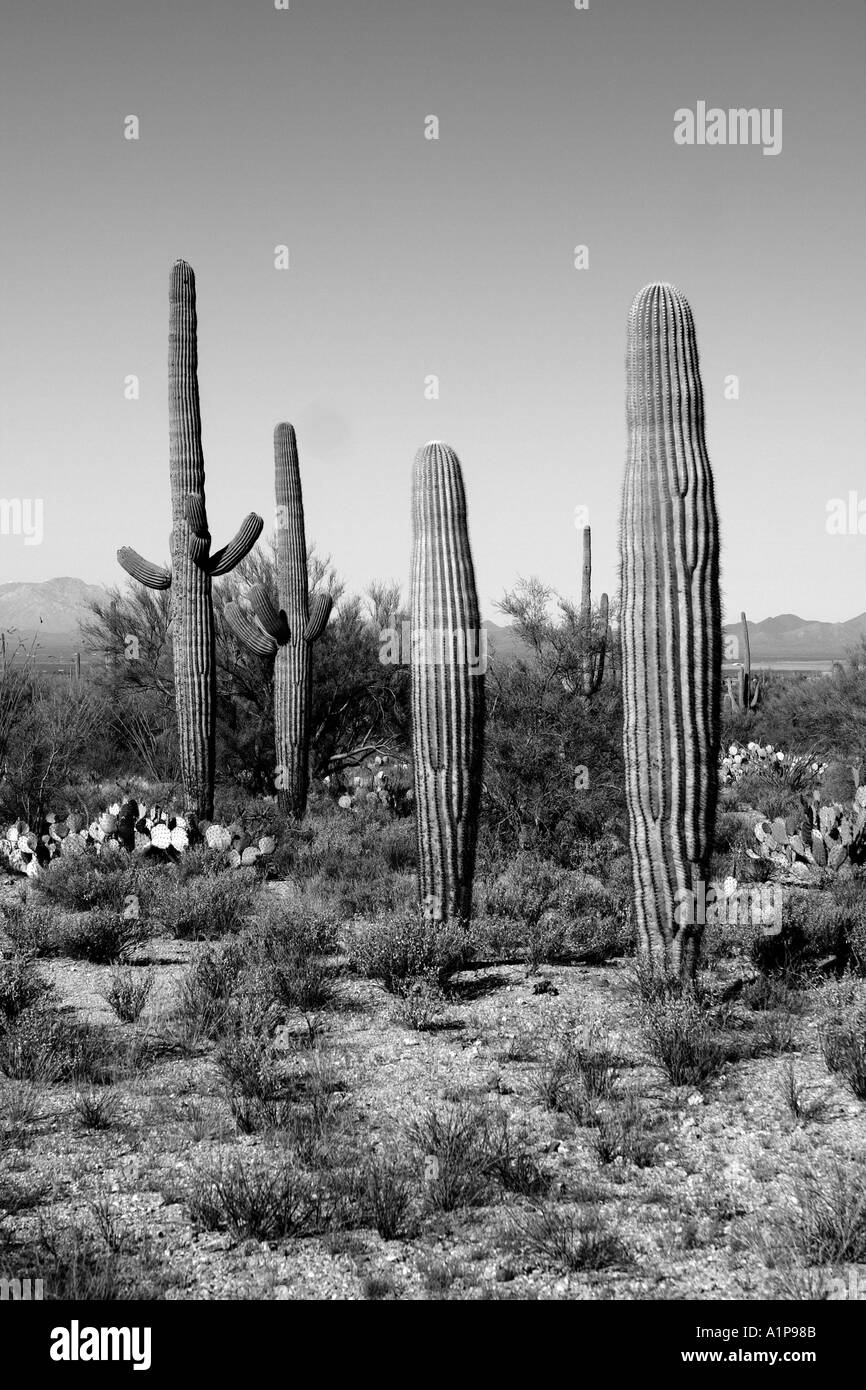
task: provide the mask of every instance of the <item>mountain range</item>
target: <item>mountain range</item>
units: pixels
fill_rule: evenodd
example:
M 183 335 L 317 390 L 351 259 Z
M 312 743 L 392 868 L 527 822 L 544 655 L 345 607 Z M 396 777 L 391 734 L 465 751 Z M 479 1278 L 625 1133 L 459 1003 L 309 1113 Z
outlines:
M 42 650 L 75 648 L 80 623 L 93 601 L 105 601 L 107 595 L 105 587 L 67 576 L 36 583 L 0 583 L 0 630 L 29 639 L 35 635 Z M 807 662 L 841 660 L 866 636 L 866 616 L 865 612 L 845 622 L 835 623 L 806 620 L 794 614 L 784 614 L 749 623 L 752 662 Z M 483 625 L 487 630 L 492 649 L 506 659 L 520 651 L 521 642 L 510 625 L 486 621 Z M 740 636 L 740 622 L 725 624 L 724 633 Z

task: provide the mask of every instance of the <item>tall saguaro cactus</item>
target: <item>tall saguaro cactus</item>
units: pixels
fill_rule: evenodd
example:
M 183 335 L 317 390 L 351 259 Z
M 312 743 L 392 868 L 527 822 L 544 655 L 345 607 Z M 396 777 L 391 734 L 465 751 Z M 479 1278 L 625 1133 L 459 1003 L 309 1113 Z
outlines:
M 628 447 L 621 522 L 622 607 L 621 629 L 624 705 L 624 756 L 638 945 L 651 970 L 689 980 L 696 968 L 701 926 L 690 906 L 703 902 L 699 885 L 706 879 L 716 812 L 722 641 L 719 584 L 719 541 L 712 475 L 704 437 L 704 403 L 692 313 L 686 300 L 669 284 L 651 284 L 637 294 L 630 312 L 627 357 Z
M 581 662 L 582 687 L 584 695 L 590 696 L 598 690 L 603 681 L 608 630 L 609 601 L 606 593 L 602 594 L 600 602 L 600 629 L 597 635 L 593 633 L 591 587 L 591 529 L 588 525 L 583 528 L 583 556 L 580 623 L 582 649 Z
M 484 714 L 484 649 L 468 528 L 461 466 L 455 453 L 446 445 L 433 441 L 416 453 L 413 478 L 413 550 L 411 606 L 411 706 L 420 900 L 429 920 L 466 923 L 470 920 L 482 771 Z
M 257 624 L 236 604 L 226 605 L 226 618 L 238 638 L 259 655 L 274 658 L 274 700 L 277 797 L 281 808 L 298 820 L 306 811 L 309 781 L 310 724 L 312 697 L 312 644 L 323 634 L 333 603 L 329 594 L 318 595 L 310 608 L 303 503 L 296 438 L 292 424 L 278 423 L 274 436 L 276 513 L 275 517 L 278 608 L 263 585 L 254 585 L 247 595 Z
M 172 590 L 172 643 L 181 764 L 187 811 L 205 819 L 213 815 L 216 684 L 212 578 L 229 572 L 251 550 L 263 529 L 263 520 L 253 512 L 246 517 L 233 541 L 212 553 L 205 503 L 205 480 L 197 370 L 197 314 L 194 270 L 179 259 L 172 267 L 169 290 L 169 365 L 170 478 L 172 503 L 171 569 L 154 564 L 127 547 L 118 551 L 118 561 L 131 576 L 149 588 Z

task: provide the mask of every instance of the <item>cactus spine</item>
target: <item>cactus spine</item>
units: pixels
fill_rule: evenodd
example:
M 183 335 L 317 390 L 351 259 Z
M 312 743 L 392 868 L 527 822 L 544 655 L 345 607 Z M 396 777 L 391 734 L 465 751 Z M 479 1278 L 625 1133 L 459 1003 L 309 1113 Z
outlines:
M 637 294 L 630 312 L 627 359 L 628 446 L 621 525 L 622 607 L 621 631 L 624 703 L 624 755 L 638 946 L 651 970 L 689 980 L 695 971 L 701 927 L 687 905 L 702 901 L 699 885 L 706 880 L 716 810 L 722 639 L 719 585 L 719 543 L 712 474 L 705 444 L 703 395 L 692 313 L 686 300 L 670 285 L 652 284 Z
M 484 661 L 478 659 L 482 638 L 461 468 L 457 455 L 446 445 L 434 441 L 416 453 L 413 479 L 413 518 L 411 703 L 420 899 L 424 913 L 430 920 L 466 922 L 470 919 L 483 753 L 484 697 Z
M 593 632 L 591 589 L 591 529 L 588 525 L 583 528 L 583 559 L 580 622 L 581 643 L 582 647 L 581 670 L 583 695 L 590 696 L 598 690 L 603 681 L 608 630 L 609 603 L 607 594 L 603 592 L 599 606 L 600 624 L 598 635 Z
M 325 630 L 332 606 L 330 595 L 317 595 L 310 610 L 302 491 L 295 431 L 290 423 L 277 424 L 274 436 L 276 509 L 275 516 L 278 608 L 262 585 L 254 585 L 247 596 L 258 626 L 235 604 L 226 605 L 226 619 L 240 640 L 260 655 L 274 659 L 274 703 L 277 795 L 280 808 L 299 820 L 306 811 L 309 781 L 310 722 L 312 698 L 312 645 Z
M 751 674 L 750 644 L 748 626 L 745 612 L 741 612 L 741 621 L 743 648 L 743 662 L 736 676 L 736 686 L 732 677 L 726 680 L 727 692 L 725 698 L 732 712 L 746 713 L 757 708 L 761 695 L 761 683 L 758 678 L 753 682 Z
M 181 259 L 174 264 L 170 275 L 169 366 L 170 477 L 172 502 L 171 569 L 155 565 L 126 547 L 118 551 L 118 560 L 128 574 L 151 589 L 172 589 L 172 644 L 181 764 L 187 812 L 206 819 L 213 815 L 216 681 L 212 578 L 230 571 L 252 549 L 263 527 L 262 517 L 249 513 L 233 541 L 212 553 L 205 504 L 205 480 L 197 371 L 197 324 L 195 280 L 192 268 Z

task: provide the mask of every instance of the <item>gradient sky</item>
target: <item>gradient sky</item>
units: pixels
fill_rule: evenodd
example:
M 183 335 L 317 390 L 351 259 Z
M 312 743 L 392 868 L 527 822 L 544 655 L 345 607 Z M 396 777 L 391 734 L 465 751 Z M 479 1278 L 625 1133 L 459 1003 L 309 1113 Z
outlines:
M 95 583 L 121 580 L 115 549 L 129 543 L 154 560 L 166 558 L 170 520 L 166 367 L 168 269 L 182 255 L 198 273 L 200 378 L 209 516 L 215 544 L 224 543 L 248 509 L 273 516 L 273 423 L 289 418 L 297 428 L 310 538 L 356 589 L 376 578 L 409 579 L 409 482 L 414 451 L 431 437 L 448 441 L 462 458 L 483 615 L 519 575 L 534 575 L 576 597 L 581 563 L 573 509 L 588 505 L 593 526 L 594 594 L 617 588 L 617 523 L 625 451 L 624 362 L 626 317 L 633 294 L 650 279 L 672 280 L 689 297 L 697 325 L 723 546 L 725 612 L 842 620 L 866 610 L 866 536 L 826 534 L 827 500 L 866 488 L 863 442 L 866 8 L 860 0 L 621 0 L 593 0 L 585 13 L 566 0 L 296 0 L 285 13 L 268 0 L 19 0 L 0 20 L 0 496 L 44 499 L 44 543 L 26 547 L 21 536 L 0 536 L 0 583 L 72 574 Z M 697 104 L 783 108 L 783 152 L 773 159 L 754 147 L 676 147 L 673 111 Z M 290 245 L 291 270 L 273 269 L 275 244 Z M 141 400 L 124 401 L 124 376 L 141 377 Z M 122 138 L 127 114 L 140 117 L 140 141 Z M 723 399 L 727 373 L 740 376 L 740 400 Z M 575 244 L 589 245 L 589 270 L 573 269 Z M 424 140 L 426 115 L 440 118 L 439 142 Z M 424 399 L 424 378 L 439 375 L 440 400 Z

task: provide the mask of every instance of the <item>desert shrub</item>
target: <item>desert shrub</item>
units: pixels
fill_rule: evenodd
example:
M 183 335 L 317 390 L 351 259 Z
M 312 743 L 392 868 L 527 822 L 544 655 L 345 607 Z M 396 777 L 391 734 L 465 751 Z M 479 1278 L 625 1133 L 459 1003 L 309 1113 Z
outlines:
M 80 687 L 58 689 L 55 683 L 30 671 L 24 679 L 24 699 L 18 702 L 12 731 L 7 723 L 9 682 L 9 669 L 0 682 L 0 733 L 5 739 L 3 778 L 3 801 L 32 825 L 38 825 L 45 813 L 58 804 L 63 787 L 82 773 L 84 766 L 91 764 L 94 745 L 98 743 L 97 730 L 111 716 L 102 695 L 88 683 L 82 682 Z
M 755 1033 L 755 1040 L 758 1050 L 774 1056 L 779 1056 L 797 1049 L 797 1032 L 795 1015 L 786 1008 L 775 1008 L 760 1013 Z
M 782 931 L 774 936 L 757 930 L 751 933 L 750 952 L 752 961 L 762 972 L 781 976 L 791 985 L 808 979 L 817 967 L 830 968 L 841 974 L 848 958 L 847 925 L 849 919 L 846 911 L 821 894 L 788 890 L 784 897 Z
M 635 953 L 633 931 L 627 914 L 618 912 L 581 919 L 571 924 L 569 936 L 570 957 L 588 965 L 602 965 L 611 960 Z
M 653 1056 L 675 1086 L 701 1086 L 718 1073 L 725 1059 L 725 1051 L 718 1041 L 713 1023 L 707 1011 L 692 994 L 684 993 L 678 997 L 674 994 L 661 995 L 645 1002 L 642 1012 L 643 1030 Z
M 491 1178 L 506 1192 L 535 1198 L 546 1192 L 550 1184 L 548 1176 L 541 1169 L 529 1149 L 526 1137 L 522 1130 L 513 1127 L 504 1113 L 491 1108 L 485 1112 L 486 1144 L 487 1149 L 486 1168 Z
M 231 1001 L 238 988 L 245 961 L 243 950 L 238 941 L 230 941 L 222 945 L 210 944 L 201 947 L 180 981 L 174 1016 L 175 1022 L 190 1044 L 217 1038 L 227 1026 Z
M 488 673 L 490 702 L 485 741 L 485 801 L 482 809 L 484 838 L 508 853 L 520 847 L 531 847 L 541 855 L 571 868 L 578 864 L 581 844 L 611 833 L 623 842 L 625 831 L 621 693 L 615 682 L 606 683 L 587 701 L 580 692 L 582 635 L 578 615 L 562 600 L 560 620 L 548 616 L 552 591 L 531 579 L 506 596 L 501 606 L 514 621 L 514 634 L 521 644 L 517 659 L 493 663 Z M 577 783 L 576 768 L 588 766 L 588 786 Z
M 627 1249 L 616 1231 L 605 1227 L 599 1213 L 586 1209 L 566 1210 L 559 1207 L 545 1205 L 532 1207 L 527 1214 L 515 1214 L 511 1219 L 511 1239 L 526 1252 L 567 1271 L 599 1270 L 628 1263 L 630 1258 Z
M 0 1155 L 10 1146 L 24 1147 L 29 1135 L 30 1128 L 39 1116 L 41 1105 L 38 1087 L 27 1081 L 4 1086 L 0 1102 Z
M 192 845 L 170 866 L 145 860 L 140 871 L 140 883 L 144 878 L 158 890 L 160 878 L 164 882 L 167 873 L 183 885 L 193 879 L 214 876 L 228 871 L 225 851 L 212 848 L 206 844 Z
M 850 878 L 842 878 L 832 885 L 831 890 L 833 904 L 842 916 L 847 946 L 847 961 L 862 976 L 866 976 L 866 893 L 866 882 L 862 873 L 857 873 Z
M 621 1064 L 614 1051 L 605 1044 L 597 1027 L 591 1027 L 582 1034 L 566 1026 L 551 1041 L 536 1078 L 536 1091 L 541 1100 L 549 1109 L 566 1115 L 577 1124 L 597 1124 L 599 1103 L 610 1099 L 621 1070 Z
M 98 1211 L 94 1203 L 92 1220 L 59 1226 L 41 1222 L 38 1239 L 26 1246 L 26 1268 L 43 1281 L 45 1299 L 53 1301 L 85 1302 L 150 1300 L 162 1298 L 175 1281 L 175 1277 L 157 1253 L 149 1239 L 124 1226 L 119 1217 Z
M 359 1204 L 362 1221 L 369 1222 L 384 1240 L 393 1240 L 406 1232 L 414 1187 L 414 1176 L 402 1159 L 392 1154 L 376 1153 L 367 1156 L 360 1170 Z
M 468 935 L 456 926 L 445 926 L 425 920 L 416 909 L 397 915 L 354 924 L 346 930 L 346 945 L 352 968 L 366 977 L 380 980 L 388 992 L 397 992 L 402 982 L 435 974 L 441 985 L 446 985 L 450 977 L 465 965 L 469 954 Z
M 321 1229 L 324 1223 L 323 1194 L 313 1178 L 279 1153 L 254 1152 L 247 1154 L 235 1154 L 220 1162 L 203 1165 L 195 1175 L 186 1201 L 192 1221 L 207 1230 L 227 1229 L 237 1239 L 252 1237 L 261 1241 L 308 1234 Z
M 254 909 L 260 890 L 260 882 L 254 868 L 241 868 L 217 873 L 208 872 L 184 877 L 176 871 L 168 870 L 151 878 L 142 904 L 149 918 L 160 921 L 171 934 L 181 939 L 199 940 L 239 932 Z
M 426 1203 L 435 1210 L 450 1211 L 465 1206 L 480 1205 L 486 1201 L 495 1183 L 510 1191 L 542 1190 L 546 1182 L 530 1155 L 517 1140 L 505 1116 L 485 1106 L 464 1100 L 443 1108 L 430 1107 L 411 1122 L 408 1129 L 410 1141 L 423 1168 Z
M 841 1076 L 859 1099 L 866 1099 L 866 991 L 860 982 L 849 978 L 829 987 L 820 1004 L 819 1034 L 823 1056 L 829 1070 Z
M 789 1060 L 782 1071 L 779 1083 L 780 1095 L 792 1120 L 798 1123 L 820 1118 L 826 1111 L 826 1104 L 823 1097 L 811 1094 L 812 1090 L 798 1075 L 793 1061 Z
M 73 1101 L 73 1108 L 78 1119 L 83 1128 L 100 1131 L 111 1128 L 117 1123 L 120 1113 L 120 1106 L 118 1098 L 114 1091 L 107 1089 L 88 1089 L 76 1092 Z
M 381 853 L 388 867 L 393 873 L 414 869 L 417 862 L 417 849 L 413 819 L 406 818 L 392 821 L 383 827 L 381 833 Z
M 796 1209 L 791 1213 L 790 1231 L 797 1249 L 806 1263 L 812 1265 L 866 1263 L 866 1168 L 861 1162 L 850 1168 L 838 1161 L 823 1171 L 808 1171 L 799 1175 L 795 1189 Z
M 242 1026 L 227 1031 L 221 1040 L 216 1055 L 217 1064 L 232 1094 L 268 1101 L 275 1099 L 286 1093 L 289 1081 L 284 1060 L 277 1052 L 272 1041 L 265 1032 L 249 1024 L 245 1017 Z
M 759 974 L 745 983 L 740 997 L 744 1005 L 749 1009 L 756 1012 L 766 1012 L 785 1010 L 791 1013 L 801 1012 L 803 1005 L 803 998 L 800 993 L 790 988 L 783 978 L 775 975 Z
M 335 1003 L 336 989 L 333 966 L 327 959 L 337 948 L 335 924 L 330 917 L 311 912 L 297 911 L 289 912 L 275 905 L 259 916 L 244 938 L 248 961 L 258 989 L 283 1012 L 295 1010 L 310 1015 Z
M 3 928 L 17 950 L 27 957 L 49 957 L 59 953 L 66 915 L 54 907 L 38 904 L 32 896 L 6 905 L 4 911 Z
M 140 918 L 128 918 L 114 908 L 93 909 L 80 916 L 68 919 L 67 923 L 58 928 L 57 953 L 97 964 L 110 964 L 125 959 L 149 937 L 149 928 Z
M 52 986 L 40 976 L 30 963 L 19 958 L 15 958 L 8 960 L 0 960 L 0 1033 L 16 1021 L 20 1014 L 50 991 Z
M 121 911 L 126 897 L 135 891 L 135 867 L 127 853 L 119 847 L 115 850 L 105 850 L 97 856 L 85 853 L 56 857 L 43 868 L 35 885 L 38 898 L 47 899 L 61 908 L 74 912 L 83 912 L 98 909 Z
M 281 1141 L 297 1161 L 320 1170 L 333 1169 L 339 1165 L 351 1140 L 351 1133 L 347 1127 L 351 1113 L 346 1102 L 346 1083 L 330 1054 L 318 1047 L 308 1053 L 293 1077 L 297 1097 L 281 1126 Z
M 112 971 L 110 984 L 103 994 L 119 1021 L 127 1023 L 137 1023 L 151 995 L 155 981 L 155 974 L 152 969 L 144 970 L 117 966 Z
M 439 982 L 438 972 L 434 969 L 422 975 L 395 981 L 392 991 L 397 997 L 394 1013 L 396 1021 L 407 1028 L 422 1032 L 432 1030 L 440 1020 L 448 997 Z
M 548 912 L 557 907 L 561 907 L 569 875 L 566 870 L 529 852 L 523 851 L 513 856 L 483 887 L 484 909 L 490 914 L 520 921 L 528 925 L 537 922 Z
M 85 1021 L 72 1019 L 52 1008 L 37 1004 L 25 1010 L 0 1036 L 0 1073 L 14 1080 L 45 1084 L 69 1080 L 84 1083 L 102 1084 L 114 1080 L 123 1064 L 107 1031 Z
M 597 1157 L 601 1163 L 611 1163 L 619 1158 L 640 1168 L 651 1167 L 657 1160 L 657 1154 L 661 1136 L 658 1132 L 658 1123 L 652 1119 L 638 1097 L 634 1095 L 628 1095 L 597 1113 L 593 1141 Z
M 527 852 L 520 852 L 504 866 L 494 865 L 480 886 L 479 901 L 487 928 L 482 927 L 482 938 L 488 949 L 497 935 L 503 936 L 502 922 L 520 924 L 508 934 L 508 949 L 522 945 L 531 972 L 541 964 L 564 959 L 577 959 L 597 965 L 630 950 L 631 936 L 628 909 L 620 896 L 583 871 L 569 870 Z
M 524 957 L 526 942 L 526 933 L 521 923 L 510 917 L 487 914 L 475 916 L 472 926 L 473 959 L 477 962 L 488 960 L 520 960 Z

